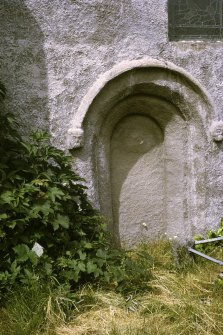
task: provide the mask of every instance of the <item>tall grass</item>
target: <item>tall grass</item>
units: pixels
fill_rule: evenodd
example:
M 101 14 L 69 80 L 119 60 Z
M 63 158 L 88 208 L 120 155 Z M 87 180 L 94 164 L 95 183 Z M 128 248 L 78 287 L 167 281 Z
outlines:
M 88 284 L 74 292 L 73 297 L 69 296 L 69 290 L 62 286 L 56 289 L 48 286 L 38 286 L 13 292 L 9 298 L 5 308 L 1 310 L 0 319 L 0 334 L 19 335 L 37 334 L 46 335 L 148 335 L 189 335 L 193 334 L 206 335 L 223 335 L 223 281 L 217 278 L 221 267 L 207 261 L 195 261 L 183 250 L 179 251 L 177 259 L 171 244 L 167 242 L 159 241 L 145 247 L 151 258 L 149 271 L 152 271 L 153 276 L 148 278 L 150 285 L 139 285 L 140 289 L 136 289 L 136 282 L 141 280 L 136 272 L 132 291 L 121 290 L 117 291 L 117 287 L 96 287 Z M 138 248 L 137 253 L 142 251 Z M 146 276 L 142 277 L 144 281 Z

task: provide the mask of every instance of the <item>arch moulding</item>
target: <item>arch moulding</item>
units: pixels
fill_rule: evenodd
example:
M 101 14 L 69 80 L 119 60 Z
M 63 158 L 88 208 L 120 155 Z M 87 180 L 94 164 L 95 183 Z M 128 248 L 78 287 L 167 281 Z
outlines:
M 186 71 L 180 67 L 172 63 L 167 61 L 150 58 L 137 59 L 139 60 L 124 61 L 116 65 L 112 68 L 100 76 L 93 85 L 88 91 L 86 95 L 84 96 L 78 109 L 74 114 L 70 126 L 67 133 L 66 144 L 66 148 L 69 149 L 81 148 L 84 144 L 84 128 L 83 124 L 86 116 L 91 106 L 95 99 L 108 83 L 114 80 L 123 74 L 139 69 L 145 69 L 149 70 L 158 69 L 167 74 L 171 73 L 176 79 L 179 75 L 181 78 L 180 82 L 186 82 L 188 87 L 189 85 L 199 96 L 202 101 L 206 106 L 209 111 L 209 117 L 213 118 L 213 105 L 212 100 L 204 87 L 190 74 Z M 169 89 L 172 90 L 171 83 L 171 77 L 170 80 L 167 80 L 165 84 L 168 88 L 168 81 L 170 85 Z M 209 121 L 210 124 L 210 118 Z
M 121 62 L 100 76 L 84 96 L 78 109 L 74 113 L 67 135 L 66 149 L 73 149 L 72 154 L 75 159 L 75 170 L 81 173 L 87 181 L 88 191 L 91 201 L 108 220 L 108 227 L 117 243 L 125 241 L 130 244 L 143 237 L 158 236 L 165 231 L 170 236 L 177 233 L 182 241 L 193 236 L 193 231 L 199 231 L 208 225 L 210 220 L 207 189 L 209 174 L 212 169 L 211 144 L 211 135 L 215 136 L 215 140 L 219 140 L 219 133 L 214 130 L 210 133 L 209 128 L 214 116 L 214 110 L 212 101 L 206 89 L 191 75 L 183 69 L 167 61 L 148 58 Z M 148 230 L 144 231 L 143 224 L 147 224 Z

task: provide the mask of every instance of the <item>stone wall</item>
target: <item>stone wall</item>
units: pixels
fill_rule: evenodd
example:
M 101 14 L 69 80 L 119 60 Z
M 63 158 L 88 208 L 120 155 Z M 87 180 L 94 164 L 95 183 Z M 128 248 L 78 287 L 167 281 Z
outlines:
M 120 228 L 123 240 L 134 241 L 135 236 L 143 237 L 157 236 L 166 231 L 170 236 L 177 234 L 184 240 L 199 232 L 218 225 L 222 212 L 222 198 L 223 146 L 213 141 L 209 131 L 212 122 L 222 120 L 223 82 L 223 41 L 190 41 L 168 42 L 167 0 L 3 0 L 0 4 L 1 22 L 0 53 L 1 79 L 8 91 L 5 108 L 17 114 L 24 126 L 24 134 L 36 128 L 50 129 L 54 144 L 65 149 L 75 147 L 71 137 L 82 138 L 84 134 L 85 146 L 71 150 L 74 157 L 74 167 L 87 178 L 91 199 L 110 219 L 110 225 L 119 239 Z M 116 150 L 117 142 L 130 143 L 134 132 L 128 124 L 136 123 L 136 141 L 138 135 L 149 138 L 152 133 L 157 134 L 156 127 L 160 128 L 160 135 L 154 135 L 148 145 L 149 149 L 139 155 L 140 150 L 137 146 L 135 154 L 127 154 L 127 160 L 121 152 L 121 147 Z M 123 219 L 120 227 L 116 217 L 120 207 Z M 133 213 L 130 219 L 126 213 L 129 200 Z M 168 71 L 155 72 L 150 67 L 164 69 L 166 63 Z M 140 65 L 143 71 L 138 77 L 134 74 Z M 137 217 L 141 232 L 133 225 Z M 120 132 L 123 126 L 129 128 L 129 133 Z M 143 180 L 153 180 L 145 188 Z M 149 126 L 144 129 L 142 117 Z M 142 178 L 135 181 L 137 174 Z M 142 199 L 135 202 L 133 207 L 133 199 Z M 158 162 L 158 156 L 164 157 Z M 125 171 L 119 171 L 120 165 Z

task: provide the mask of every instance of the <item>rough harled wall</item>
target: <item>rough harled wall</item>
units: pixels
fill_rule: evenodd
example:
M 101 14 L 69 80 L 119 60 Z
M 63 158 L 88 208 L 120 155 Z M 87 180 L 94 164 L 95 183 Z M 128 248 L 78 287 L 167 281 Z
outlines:
M 6 86 L 8 93 L 5 108 L 18 114 L 24 125 L 24 132 L 38 127 L 49 128 L 53 136 L 54 143 L 61 147 L 66 147 L 66 136 L 72 120 L 83 98 L 99 76 L 121 62 L 149 57 L 160 60 L 169 61 L 182 68 L 194 77 L 208 92 L 214 104 L 214 111 L 204 128 L 208 134 L 211 121 L 223 119 L 222 105 L 223 101 L 223 62 L 222 58 L 223 50 L 223 41 L 213 42 L 182 42 L 168 42 L 167 0 L 34 0 L 0 0 L 0 25 L 1 35 L 0 40 L 1 46 L 0 50 L 1 80 Z M 207 171 L 207 193 L 208 205 L 205 214 L 195 228 L 199 230 L 216 225 L 222 214 L 223 202 L 222 198 L 223 146 L 210 142 L 206 154 L 209 160 Z M 197 152 L 202 145 L 202 141 L 197 145 Z M 90 179 L 89 186 L 94 185 Z M 204 223 L 203 217 L 208 218 Z

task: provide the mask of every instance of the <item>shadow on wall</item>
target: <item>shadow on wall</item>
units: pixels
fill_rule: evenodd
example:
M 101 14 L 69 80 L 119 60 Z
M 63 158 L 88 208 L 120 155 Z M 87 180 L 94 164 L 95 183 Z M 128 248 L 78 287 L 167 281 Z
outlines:
M 151 224 L 151 220 L 154 221 L 162 222 L 162 217 L 163 189 L 163 167 L 162 160 L 163 150 L 162 146 L 163 138 L 163 133 L 159 125 L 151 118 L 147 115 L 131 114 L 126 116 L 118 123 L 113 132 L 111 140 L 110 157 L 111 180 L 112 192 L 113 213 L 114 221 L 118 227 L 119 235 L 121 239 L 125 239 L 128 235 L 135 236 L 136 240 L 143 237 L 141 232 L 140 225 L 143 224 L 150 226 L 150 235 L 154 229 Z M 156 209 L 158 202 L 159 206 Z
M 47 104 L 48 100 L 47 85 L 47 78 L 44 52 L 43 47 L 44 38 L 41 29 L 23 0 L 0 0 L 0 29 L 1 33 L 0 40 L 0 63 L 1 75 L 0 79 L 7 89 L 7 97 L 5 109 L 9 112 L 15 113 L 23 127 L 22 133 L 28 133 L 39 128 L 48 129 L 49 122 L 48 119 L 48 109 Z
M 110 114 L 114 119 L 114 115 L 126 115 L 118 121 L 113 130 L 110 142 L 110 167 L 113 220 L 116 233 L 120 240 L 128 245 L 160 236 L 169 230 L 171 222 L 175 220 L 182 222 L 182 217 L 185 210 L 183 204 L 186 187 L 184 179 L 186 148 L 186 135 L 184 131 L 184 125 L 185 121 L 174 106 L 161 98 L 139 94 L 130 96 L 114 107 Z M 168 228 L 167 219 L 169 223 Z

